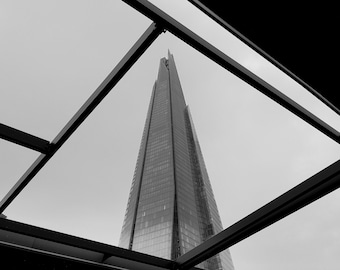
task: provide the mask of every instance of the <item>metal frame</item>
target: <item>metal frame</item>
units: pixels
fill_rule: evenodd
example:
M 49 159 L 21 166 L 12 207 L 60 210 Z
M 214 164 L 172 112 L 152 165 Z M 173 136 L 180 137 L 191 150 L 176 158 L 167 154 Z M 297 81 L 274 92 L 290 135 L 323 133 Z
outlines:
M 4 139 L 13 143 L 15 143 L 30 149 L 46 154 L 48 153 L 50 148 L 50 144 L 49 141 L 47 141 L 38 137 L 32 135 L 19 130 L 0 123 L 0 138 Z
M 73 117 L 65 126 L 51 143 L 45 140 L 13 128 L 0 124 L 0 138 L 40 152 L 42 153 L 21 178 L 17 182 L 0 203 L 0 214 L 4 211 L 7 207 L 58 150 L 104 98 L 158 36 L 162 31 L 167 30 L 209 58 L 304 120 L 335 141 L 340 143 L 340 133 L 314 115 L 254 74 L 156 7 L 144 0 L 122 0 L 126 3 L 152 20 L 153 22 L 103 82 Z M 338 188 L 340 184 L 340 160 L 290 190 L 269 203 L 180 257 L 175 261 L 170 261 L 139 253 L 82 239 L 11 221 L 0 219 L 0 229 L 6 231 L 49 240 L 53 243 L 59 243 L 70 246 L 103 253 L 105 258 L 112 256 L 119 261 L 123 259 L 130 269 L 138 269 L 142 265 L 159 269 L 190 269 L 194 266 L 264 228 L 294 212 Z M 45 256 L 46 251 L 32 250 L 28 247 L 20 246 L 21 251 L 40 253 Z M 108 266 L 98 265 L 94 262 L 84 262 L 93 265 L 94 269 L 106 269 Z M 2 247 L 7 245 L 8 248 L 19 248 L 7 243 L 1 242 Z M 71 257 L 66 259 L 82 263 L 82 259 Z M 63 259 L 62 255 L 47 253 L 55 258 Z M 327 104 L 327 100 L 321 99 L 321 101 Z M 288 72 L 295 80 L 295 75 Z
M 175 269 L 175 262 L 145 254 L 93 241 L 53 231 L 5 219 L 0 219 L 0 239 L 2 239 L 2 230 L 14 234 L 9 242 L 12 246 L 14 245 L 30 252 L 34 251 L 35 252 L 48 253 L 52 256 L 56 257 L 61 256 L 66 256 L 74 261 L 80 262 L 82 261 L 86 264 L 96 264 L 100 266 L 104 265 L 108 266 L 113 265 L 104 262 L 109 258 L 114 258 L 115 262 L 115 266 L 122 267 L 132 267 L 132 269 L 143 269 L 143 265 L 147 265 L 150 269 Z M 38 248 L 34 245 L 43 246 L 43 248 Z M 0 244 L 6 244 L 0 240 Z M 44 244 L 40 244 L 36 245 L 39 242 Z M 60 245 L 53 245 L 57 243 Z

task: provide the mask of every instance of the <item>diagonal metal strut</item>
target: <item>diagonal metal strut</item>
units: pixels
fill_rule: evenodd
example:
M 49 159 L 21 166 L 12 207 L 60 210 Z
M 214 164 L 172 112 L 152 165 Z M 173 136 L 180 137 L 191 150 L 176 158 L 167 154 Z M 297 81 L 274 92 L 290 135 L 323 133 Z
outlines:
M 32 258 L 32 252 L 39 254 L 39 262 L 44 256 L 47 251 L 51 257 L 60 262 L 65 261 L 65 258 L 59 256 L 65 255 L 70 259 L 80 265 L 76 268 L 70 267 L 70 269 L 84 269 L 79 266 L 85 266 L 89 263 L 93 264 L 91 269 L 144 269 L 161 270 L 174 269 L 174 262 L 169 260 L 114 246 L 54 231 L 2 218 L 0 218 L 0 250 L 2 245 L 7 245 L 8 249 L 10 244 L 14 244 L 17 248 L 25 250 L 31 255 L 27 258 Z M 85 256 L 92 253 L 98 254 L 95 256 Z M 106 262 L 107 258 L 111 258 L 110 262 Z M 66 265 L 64 269 L 69 269 Z M 89 269 L 87 266 L 85 269 Z
M 37 159 L 0 202 L 0 213 L 2 213 L 6 208 L 25 187 L 31 180 L 49 160 L 59 149 L 64 143 L 82 123 L 87 117 L 98 105 L 138 59 L 153 42 L 163 30 L 163 29 L 154 23 L 152 23 L 112 71 L 72 118 L 54 139 L 51 144 L 50 151 L 46 154 L 41 154 Z

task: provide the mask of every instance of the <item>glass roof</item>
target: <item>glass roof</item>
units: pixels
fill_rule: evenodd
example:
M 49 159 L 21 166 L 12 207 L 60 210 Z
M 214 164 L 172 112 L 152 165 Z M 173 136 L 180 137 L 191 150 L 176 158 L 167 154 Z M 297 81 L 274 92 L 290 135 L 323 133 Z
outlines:
M 229 226 L 281 194 L 339 159 L 339 145 L 335 142 L 171 34 L 167 32 L 158 38 L 97 108 L 4 212 L 10 219 L 110 244 L 117 246 L 152 87 L 157 75 L 159 60 L 167 55 L 168 48 L 174 56 L 186 101 L 190 108 L 224 227 Z M 41 1 L 4 3 L 2 10 L 6 10 L 5 24 L 0 24 L 0 32 L 6 37 L 1 54 L 0 73 L 1 83 L 0 122 L 51 141 L 152 22 L 120 1 L 63 1 L 56 3 Z M 339 236 L 335 229 L 340 223 L 335 216 L 324 212 L 335 213 L 338 208 L 336 202 L 339 192 L 336 191 L 322 199 L 231 248 L 232 255 L 236 269 L 277 269 L 278 264 L 285 268 L 297 265 L 297 253 L 306 267 L 328 260 L 327 270 L 337 265 L 336 244 L 324 240 Z M 237 40 L 224 30 L 221 35 L 216 24 L 212 24 L 209 18 L 197 20 L 194 7 L 188 7 L 186 2 L 173 1 L 172 6 L 168 2 L 151 1 L 236 60 L 310 110 L 336 129 L 340 130 L 340 118 L 296 83 Z M 2 197 L 40 154 L 2 140 L 0 144 L 1 159 L 0 186 Z M 315 250 L 310 249 L 314 240 L 320 245 L 320 251 L 327 249 L 322 258 L 308 261 L 306 257 L 316 258 Z M 277 255 L 268 260 L 267 251 L 275 249 Z M 287 256 L 286 264 L 282 264 L 282 256 Z M 321 233 L 316 240 L 315 233 Z M 299 245 L 294 242 L 301 238 Z

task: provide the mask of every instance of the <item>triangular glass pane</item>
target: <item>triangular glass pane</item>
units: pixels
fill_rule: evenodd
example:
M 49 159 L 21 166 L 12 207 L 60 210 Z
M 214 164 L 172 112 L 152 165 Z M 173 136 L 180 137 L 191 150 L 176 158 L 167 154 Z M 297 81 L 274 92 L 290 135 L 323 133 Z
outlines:
M 0 31 L 2 39 L 0 54 L 1 61 L 0 66 L 1 95 L 0 102 L 0 122 L 45 139 L 51 141 L 78 109 L 105 78 L 150 24 L 150 20 L 129 7 L 121 1 L 102 1 L 98 2 L 90 1 L 35 1 L 31 2 L 21 1 L 7 1 L 1 4 L 1 22 Z

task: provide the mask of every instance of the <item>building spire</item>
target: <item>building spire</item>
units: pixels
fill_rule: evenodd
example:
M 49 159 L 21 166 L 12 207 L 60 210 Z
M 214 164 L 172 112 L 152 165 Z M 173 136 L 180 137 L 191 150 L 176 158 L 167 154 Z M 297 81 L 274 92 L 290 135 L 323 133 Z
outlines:
M 187 106 L 185 101 L 173 56 L 168 49 L 168 58 L 161 58 L 158 76 L 151 100 L 137 162 L 121 236 L 120 246 L 155 256 L 173 260 L 187 252 L 223 229 L 198 141 Z M 222 269 L 227 270 L 234 269 L 229 251 L 225 250 L 222 255 L 218 254 L 199 265 L 199 267 L 210 270 Z

